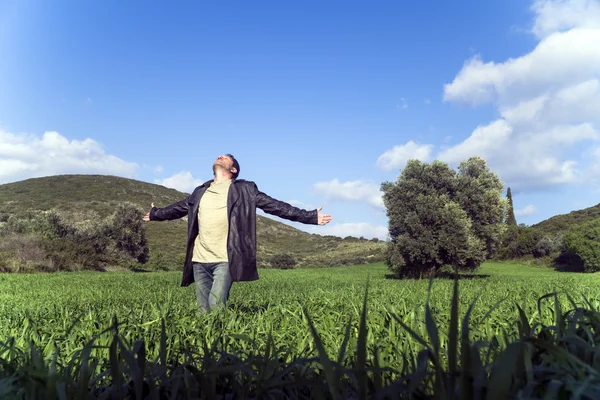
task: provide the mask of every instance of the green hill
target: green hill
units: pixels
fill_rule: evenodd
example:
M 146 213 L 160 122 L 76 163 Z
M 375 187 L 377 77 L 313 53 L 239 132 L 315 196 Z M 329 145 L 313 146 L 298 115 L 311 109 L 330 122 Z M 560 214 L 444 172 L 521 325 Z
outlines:
M 158 207 L 162 207 L 185 198 L 188 194 L 158 185 L 120 177 L 99 175 L 60 175 L 33 179 L 0 185 L 0 221 L 6 221 L 10 215 L 22 215 L 33 212 L 54 209 L 58 210 L 77 220 L 103 218 L 113 213 L 118 203 L 131 202 L 138 205 L 143 210 L 148 210 L 152 202 Z M 258 215 L 257 220 L 257 239 L 259 263 L 265 264 L 272 254 L 283 253 L 292 254 L 299 262 L 299 266 L 321 266 L 351 264 L 382 260 L 385 243 L 355 238 L 343 238 L 306 233 L 283 223 Z M 184 258 L 187 220 L 185 218 L 175 221 L 153 222 L 147 223 L 147 233 L 151 254 L 161 251 L 173 265 L 180 264 Z
M 572 226 L 579 225 L 592 220 L 600 218 L 600 203 L 598 205 L 564 214 L 558 215 L 531 226 L 535 229 L 545 234 L 553 234 L 565 232 Z

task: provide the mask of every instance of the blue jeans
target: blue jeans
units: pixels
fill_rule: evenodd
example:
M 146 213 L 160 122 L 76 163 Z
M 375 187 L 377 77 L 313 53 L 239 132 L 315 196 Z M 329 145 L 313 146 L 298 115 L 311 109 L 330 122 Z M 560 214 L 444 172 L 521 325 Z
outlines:
M 218 307 L 225 307 L 229 294 L 230 289 L 232 285 L 232 281 L 229 270 L 229 264 L 225 262 L 219 263 L 194 263 L 193 266 L 194 279 L 196 284 L 196 293 L 197 301 L 201 311 L 205 312 Z

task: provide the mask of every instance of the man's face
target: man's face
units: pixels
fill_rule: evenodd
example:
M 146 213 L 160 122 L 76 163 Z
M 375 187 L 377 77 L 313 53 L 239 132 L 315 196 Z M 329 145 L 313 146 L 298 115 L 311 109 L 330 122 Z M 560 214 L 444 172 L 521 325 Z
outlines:
M 230 156 L 224 155 L 220 155 L 215 161 L 213 165 L 213 171 L 217 169 L 215 168 L 220 168 L 229 172 L 234 173 L 234 171 L 232 171 L 233 165 L 233 161 Z

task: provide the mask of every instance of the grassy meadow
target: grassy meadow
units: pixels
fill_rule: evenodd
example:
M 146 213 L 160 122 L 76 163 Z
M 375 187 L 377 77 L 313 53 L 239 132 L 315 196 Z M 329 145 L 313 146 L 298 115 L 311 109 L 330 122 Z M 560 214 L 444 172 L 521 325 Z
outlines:
M 458 356 L 467 358 L 468 346 L 457 350 L 460 340 L 466 339 L 487 372 L 506 348 L 526 335 L 537 338 L 543 330 L 554 331 L 553 341 L 570 329 L 576 332 L 580 324 L 576 321 L 567 326 L 568 310 L 584 308 L 590 312 L 600 310 L 599 275 L 557 272 L 545 268 L 510 264 L 486 263 L 477 271 L 482 277 L 459 280 L 457 314 L 452 318 L 453 280 L 433 280 L 427 309 L 428 281 L 386 279 L 387 269 L 381 264 L 322 269 L 260 270 L 260 280 L 234 284 L 227 310 L 199 316 L 193 286 L 180 288 L 180 272 L 133 273 L 129 272 L 96 273 L 92 272 L 17 274 L 0 274 L 0 397 L 27 393 L 15 391 L 15 382 L 30 381 L 32 369 L 43 376 L 43 385 L 23 386 L 32 390 L 48 390 L 47 376 L 59 374 L 67 398 L 81 388 L 81 380 L 99 393 L 109 393 L 119 379 L 140 379 L 163 365 L 163 378 L 150 379 L 158 388 L 175 375 L 165 373 L 164 366 L 193 365 L 207 376 L 221 376 L 227 369 L 244 371 L 243 378 L 234 374 L 227 382 L 237 382 L 237 389 L 224 389 L 217 378 L 210 381 L 212 390 L 247 391 L 246 395 L 253 396 L 276 381 L 275 389 L 281 390 L 281 381 L 322 378 L 320 389 L 328 394 L 344 392 L 334 382 L 343 381 L 346 386 L 367 389 L 360 385 L 361 370 L 371 389 L 391 387 L 400 377 L 427 367 L 451 372 Z M 421 383 L 410 390 L 435 392 L 441 378 L 432 372 L 420 378 Z M 461 321 L 473 303 L 468 329 L 468 338 L 464 338 Z M 304 388 L 290 397 L 299 397 L 305 389 L 311 398 L 316 393 Z M 366 313 L 362 314 L 367 282 Z M 343 380 L 339 368 L 347 368 Z M 558 291 L 557 297 L 542 297 Z M 565 325 L 563 330 L 547 328 Z M 600 332 L 590 330 L 593 339 Z M 423 352 L 428 347 L 429 360 Z

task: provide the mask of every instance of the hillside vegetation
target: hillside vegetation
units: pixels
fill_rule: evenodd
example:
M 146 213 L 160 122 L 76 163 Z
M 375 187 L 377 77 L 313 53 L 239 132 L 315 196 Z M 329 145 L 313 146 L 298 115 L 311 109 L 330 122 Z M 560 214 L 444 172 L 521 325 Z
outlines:
M 518 225 L 514 217 L 508 225 L 502 240 L 502 244 L 497 255 L 498 260 L 513 260 L 521 262 L 552 266 L 563 271 L 594 272 L 600 270 L 600 204 L 595 206 L 555 216 L 532 226 Z M 511 204 L 510 188 L 506 196 Z
M 35 178 L 8 184 L 0 185 L 0 223 L 7 221 L 11 215 L 24 216 L 41 211 L 56 210 L 72 220 L 80 222 L 106 218 L 114 212 L 118 205 L 127 202 L 133 203 L 146 213 L 153 201 L 156 207 L 163 207 L 185 198 L 188 194 L 158 185 L 120 177 L 99 175 L 61 175 L 41 178 Z M 349 237 L 343 238 L 306 233 L 283 223 L 258 215 L 257 220 L 258 263 L 266 267 L 272 255 L 284 253 L 290 254 L 297 260 L 297 266 L 326 266 L 356 264 L 383 260 L 384 242 Z M 180 267 L 184 258 L 187 222 L 185 218 L 176 221 L 152 222 L 146 224 L 147 236 L 150 249 L 150 256 L 174 267 Z
M 600 204 L 580 210 L 573 211 L 567 214 L 563 214 L 555 216 L 532 226 L 535 229 L 541 233 L 546 234 L 550 234 L 565 233 L 570 228 L 576 225 L 580 225 L 591 221 L 600 218 Z

